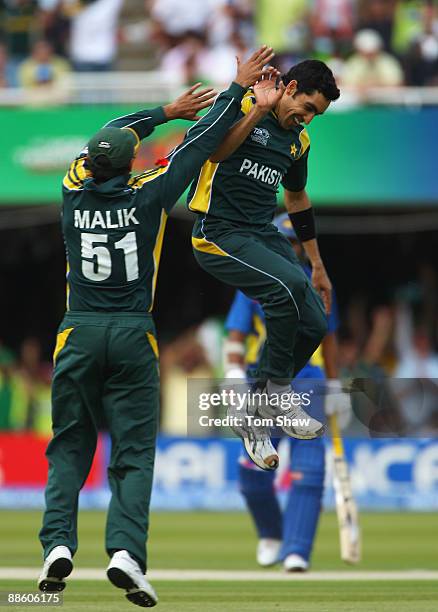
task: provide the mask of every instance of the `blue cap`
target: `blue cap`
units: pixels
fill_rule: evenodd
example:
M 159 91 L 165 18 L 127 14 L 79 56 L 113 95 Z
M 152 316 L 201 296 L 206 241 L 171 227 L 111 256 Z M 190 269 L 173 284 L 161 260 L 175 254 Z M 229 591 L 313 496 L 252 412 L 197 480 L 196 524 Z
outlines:
M 292 226 L 291 222 L 287 213 L 282 213 L 273 219 L 273 223 L 284 235 L 290 239 L 294 240 L 298 240 L 297 236 Z

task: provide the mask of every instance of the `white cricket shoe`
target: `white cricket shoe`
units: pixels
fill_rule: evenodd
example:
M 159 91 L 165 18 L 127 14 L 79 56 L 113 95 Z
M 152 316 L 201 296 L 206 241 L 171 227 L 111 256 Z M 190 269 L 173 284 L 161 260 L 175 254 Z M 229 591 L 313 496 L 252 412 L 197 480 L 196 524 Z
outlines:
M 134 604 L 144 607 L 152 607 L 157 604 L 158 598 L 152 586 L 151 586 L 142 572 L 138 564 L 129 554 L 125 549 L 114 553 L 107 569 L 107 576 L 111 583 L 118 588 L 125 589 L 127 599 Z
M 256 558 L 259 565 L 263 567 L 267 567 L 271 566 L 275 564 L 279 561 L 279 556 L 282 544 L 281 540 L 273 539 L 263 538 L 258 541 Z
M 245 449 L 248 455 L 255 464 L 260 468 L 267 471 L 271 471 L 277 469 L 279 462 L 279 458 L 276 450 L 271 441 L 268 428 L 251 426 L 242 439 L 244 444 Z
M 277 422 L 281 428 L 289 437 L 300 439 L 313 439 L 322 436 L 325 430 L 324 424 L 307 414 L 291 390 L 287 393 L 280 394 L 281 400 L 280 404 L 278 394 L 268 394 L 266 387 L 263 394 L 267 396 L 267 401 L 261 401 L 257 408 L 258 414 L 263 417 L 271 419 Z M 278 421 L 280 416 L 281 422 Z
M 306 572 L 309 568 L 309 564 L 304 558 L 297 554 L 289 554 L 284 560 L 283 564 L 285 571 L 290 572 Z
M 65 546 L 56 546 L 49 554 L 45 560 L 42 571 L 38 581 L 38 589 L 45 592 L 56 592 L 63 591 L 66 585 L 64 578 L 70 575 L 73 569 L 72 556 L 70 550 Z
M 253 462 L 260 468 L 267 471 L 275 470 L 279 464 L 279 458 L 276 450 L 271 441 L 269 428 L 262 426 L 257 426 L 250 424 L 246 418 L 249 414 L 247 403 L 246 405 L 239 409 L 232 405 L 228 405 L 227 414 L 233 424 L 230 425 L 234 433 L 242 439 L 246 452 Z

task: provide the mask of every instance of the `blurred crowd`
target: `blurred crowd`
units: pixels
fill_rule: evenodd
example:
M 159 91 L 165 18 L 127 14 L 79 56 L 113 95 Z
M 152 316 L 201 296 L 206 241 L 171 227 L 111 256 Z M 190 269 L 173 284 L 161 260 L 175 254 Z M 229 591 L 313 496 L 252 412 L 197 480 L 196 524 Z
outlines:
M 216 78 L 221 82 L 231 78 L 235 54 L 245 54 L 258 43 L 266 43 L 274 47 L 278 57 L 273 61 L 281 71 L 286 72 L 294 63 L 309 57 L 321 59 L 329 63 L 341 85 L 362 89 L 377 87 L 408 85 L 436 85 L 438 81 L 438 3 L 434 1 L 398 0 L 186 0 L 156 0 L 151 3 L 152 36 L 158 48 L 160 69 L 176 76 L 184 70 L 186 82 Z
M 16 355 L 0 341 L 0 430 L 27 431 L 33 431 L 44 435 L 49 433 L 51 429 L 51 411 L 50 388 L 52 369 L 51 364 L 43 361 L 40 341 L 34 337 L 29 337 L 23 341 Z
M 438 0 L 0 0 L 0 87 L 34 88 L 63 82 L 71 71 L 105 71 L 118 68 L 121 53 L 129 56 L 122 68 L 155 67 L 165 76 L 178 82 L 192 83 L 198 79 L 222 84 L 230 80 L 234 74 L 236 54 L 246 56 L 258 43 L 268 43 L 277 51 L 276 64 L 283 72 L 302 58 L 313 57 L 325 60 L 331 65 L 341 85 L 362 90 L 372 87 L 408 85 L 417 86 L 438 85 Z M 133 52 L 125 53 L 128 48 L 137 48 L 137 55 Z

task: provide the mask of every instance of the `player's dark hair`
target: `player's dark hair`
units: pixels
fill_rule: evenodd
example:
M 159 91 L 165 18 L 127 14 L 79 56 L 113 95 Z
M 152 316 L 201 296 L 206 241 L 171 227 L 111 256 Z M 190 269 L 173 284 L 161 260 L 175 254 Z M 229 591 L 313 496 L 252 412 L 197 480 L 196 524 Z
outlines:
M 91 172 L 96 183 L 101 183 L 111 179 L 117 176 L 122 176 L 130 173 L 131 169 L 129 167 L 121 168 L 113 168 L 109 159 L 104 155 L 99 155 L 92 160 L 88 158 L 87 163 L 88 167 Z
M 340 96 L 340 91 L 337 85 L 332 71 L 324 62 L 317 60 L 305 60 L 291 68 L 286 74 L 282 75 L 283 83 L 287 86 L 291 81 L 296 80 L 298 84 L 297 89 L 297 93 L 304 93 L 310 95 L 316 92 L 321 92 L 328 101 L 336 101 Z

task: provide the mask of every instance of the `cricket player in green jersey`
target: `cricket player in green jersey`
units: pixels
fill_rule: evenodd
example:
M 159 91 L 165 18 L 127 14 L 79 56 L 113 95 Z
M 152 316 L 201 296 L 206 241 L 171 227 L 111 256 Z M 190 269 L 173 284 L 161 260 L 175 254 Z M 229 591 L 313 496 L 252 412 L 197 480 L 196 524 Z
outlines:
M 245 90 L 261 77 L 264 65 L 273 57 L 272 50 L 263 46 L 245 64 L 239 65 L 235 82 L 217 97 L 210 111 L 189 129 L 183 142 L 168 157 L 168 164 L 131 178 L 130 174 L 137 144 L 157 125 L 175 117 L 195 118 L 199 110 L 212 104 L 212 90 L 197 91 L 199 83 L 170 106 L 140 112 L 113 120 L 90 140 L 87 147 L 71 165 L 63 181 L 62 227 L 67 251 L 68 275 L 67 311 L 60 327 L 54 355 L 55 366 L 52 390 L 52 412 L 54 436 L 48 447 L 49 474 L 46 492 L 46 509 L 40 534 L 45 560 L 38 587 L 44 591 L 64 590 L 66 577 L 73 571 L 72 558 L 77 549 L 77 517 L 79 492 L 89 473 L 96 447 L 98 417 L 104 415 L 109 429 L 112 445 L 108 475 L 111 493 L 106 529 L 106 550 L 111 559 L 106 575 L 114 585 L 125 590 L 127 598 L 138 606 L 151 607 L 157 603 L 157 596 L 144 575 L 146 568 L 146 541 L 158 419 L 159 388 L 158 353 L 152 311 L 159 261 L 167 215 L 237 118 Z
M 189 208 L 197 213 L 192 239 L 195 257 L 202 268 L 220 280 L 241 290 L 244 294 L 260 303 L 265 314 L 267 339 L 258 367 L 252 374 L 255 389 L 263 398 L 256 409 L 259 416 L 270 419 L 282 416 L 284 431 L 293 438 L 310 439 L 323 434 L 324 424 L 308 416 L 299 403 L 292 398 L 290 382 L 309 360 L 325 335 L 327 324 L 324 309 L 330 310 L 331 285 L 319 252 L 311 203 L 306 193 L 307 167 L 310 145 L 309 135 L 304 126 L 326 111 L 332 101 L 341 96 L 331 71 L 322 61 L 308 60 L 295 66 L 283 76 L 281 92 L 269 77 L 257 83 L 244 97 L 239 121 L 231 128 L 218 150 L 203 166 L 189 193 Z M 289 242 L 271 223 L 277 208 L 276 194 L 280 185 L 284 186 L 285 204 L 297 236 L 303 244 L 313 268 L 312 283 L 305 275 Z M 262 469 L 276 469 L 279 460 L 270 441 L 268 428 L 235 427 L 236 433 L 242 437 L 249 456 Z M 278 397 L 290 395 L 289 407 L 279 402 Z

